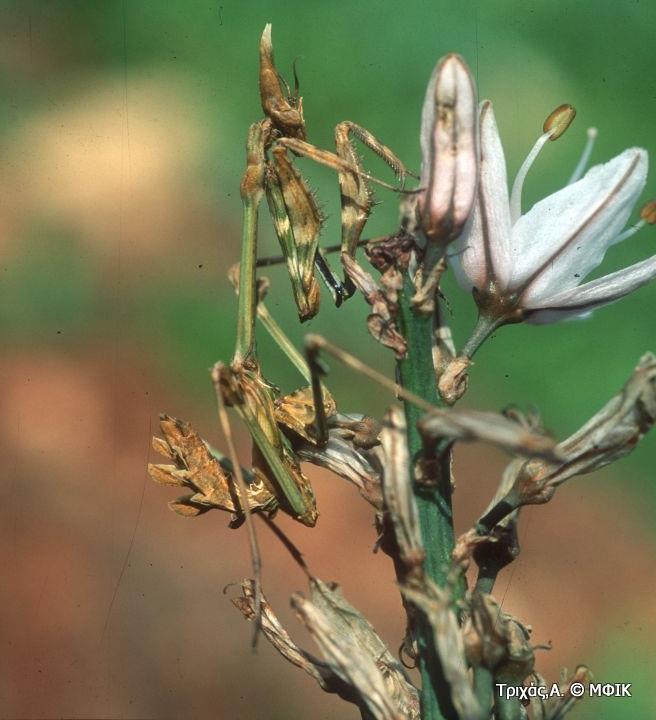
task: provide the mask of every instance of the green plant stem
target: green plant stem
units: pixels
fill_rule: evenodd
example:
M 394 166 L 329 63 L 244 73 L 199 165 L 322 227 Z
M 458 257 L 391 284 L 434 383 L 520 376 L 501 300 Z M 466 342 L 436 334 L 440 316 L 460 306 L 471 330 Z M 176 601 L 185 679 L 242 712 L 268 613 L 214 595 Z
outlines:
M 527 720 L 527 716 L 526 712 L 518 698 L 505 698 L 497 696 L 495 699 L 495 710 L 499 720 Z
M 493 696 L 493 676 L 489 669 L 481 665 L 474 667 L 473 676 L 474 689 L 481 711 L 481 718 L 487 718 L 489 717 Z
M 429 486 L 415 486 L 415 494 L 426 555 L 425 562 L 425 573 L 439 586 L 445 586 L 454 542 L 454 535 L 451 502 L 450 456 L 445 452 L 435 485 Z M 398 364 L 399 381 L 402 386 L 433 404 L 440 404 L 432 358 L 432 317 L 415 312 L 410 302 L 415 288 L 406 273 L 403 291 L 399 294 L 400 316 L 400 329 L 407 341 L 407 355 Z M 420 619 L 417 628 L 417 637 L 422 684 L 421 698 L 422 708 L 422 720 L 451 720 L 458 717 L 451 701 L 449 685 L 444 676 L 441 665 L 433 644 L 431 627 L 425 619 Z M 407 425 L 408 441 L 411 467 L 409 476 L 414 477 L 414 465 L 422 450 L 422 440 L 417 428 L 417 422 L 423 414 L 421 410 L 406 402 L 404 406 Z

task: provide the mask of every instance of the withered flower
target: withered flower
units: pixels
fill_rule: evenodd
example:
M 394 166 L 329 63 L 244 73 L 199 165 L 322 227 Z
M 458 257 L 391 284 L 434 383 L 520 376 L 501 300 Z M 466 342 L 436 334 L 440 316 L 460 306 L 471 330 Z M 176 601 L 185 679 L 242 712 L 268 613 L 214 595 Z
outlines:
M 436 447 L 440 442 L 444 445 L 456 442 L 485 442 L 511 453 L 531 457 L 535 456 L 554 460 L 559 454 L 552 439 L 542 434 L 537 433 L 517 422 L 497 413 L 463 409 L 448 409 L 425 414 L 417 425 L 426 445 Z
M 310 584 L 310 599 L 296 593 L 292 598 L 292 604 L 299 617 L 319 647 L 327 665 L 344 683 L 353 688 L 358 704 L 377 720 L 420 720 L 418 692 L 407 678 L 402 666 L 385 645 L 366 618 L 345 600 L 338 586 L 313 579 Z
M 502 518 L 514 509 L 523 505 L 544 503 L 550 500 L 559 485 L 573 477 L 591 472 L 619 459 L 631 452 L 640 440 L 651 428 L 656 420 L 656 356 L 648 352 L 642 357 L 633 373 L 621 391 L 615 396 L 576 433 L 556 446 L 556 450 L 563 459 L 557 463 L 537 459 L 513 461 L 505 471 L 510 488 L 505 497 L 487 511 L 478 523 L 480 528 L 489 530 Z

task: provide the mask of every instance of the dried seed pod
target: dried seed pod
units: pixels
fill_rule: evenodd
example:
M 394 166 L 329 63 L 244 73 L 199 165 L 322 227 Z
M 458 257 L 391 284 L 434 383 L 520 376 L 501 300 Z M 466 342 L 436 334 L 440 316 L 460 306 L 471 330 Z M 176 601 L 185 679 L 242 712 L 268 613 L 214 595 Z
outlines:
M 447 405 L 452 406 L 464 395 L 468 388 L 469 382 L 469 377 L 468 372 L 472 362 L 467 356 L 461 355 L 451 359 L 442 370 L 438 382 L 438 390 L 441 398 Z

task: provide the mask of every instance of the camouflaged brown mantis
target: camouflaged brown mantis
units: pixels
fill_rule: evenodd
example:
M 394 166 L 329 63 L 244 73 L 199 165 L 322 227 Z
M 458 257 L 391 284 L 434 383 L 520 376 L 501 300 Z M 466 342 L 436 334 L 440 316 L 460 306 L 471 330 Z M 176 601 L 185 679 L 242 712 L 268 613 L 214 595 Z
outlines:
M 307 446 L 325 447 L 330 443 L 328 419 L 338 423 L 332 441 L 373 446 L 377 445 L 375 423 L 360 416 L 337 416 L 334 400 L 318 381 L 311 381 L 309 368 L 259 301 L 256 275 L 259 206 L 266 195 L 274 228 L 282 248 L 301 321 L 312 317 L 319 309 L 319 290 L 314 271 L 318 268 L 338 305 L 356 290 L 347 272 L 343 283 L 333 275 L 318 244 L 322 218 L 315 198 L 291 160 L 288 153 L 303 155 L 337 171 L 342 199 L 342 257 L 352 259 L 373 202 L 369 182 L 395 189 L 364 172 L 349 136 L 353 134 L 389 163 L 402 180 L 408 172 L 402 162 L 370 133 L 354 123 L 342 122 L 335 129 L 336 154 L 309 145 L 297 85 L 293 94 L 274 66 L 270 24 L 266 26 L 260 42 L 260 95 L 265 118 L 250 127 L 247 142 L 247 165 L 241 183 L 243 210 L 242 256 L 238 272 L 232 272 L 232 283 L 240 289 L 236 347 L 232 364 L 218 363 L 211 372 L 216 389 L 227 406 L 234 407 L 246 425 L 254 443 L 253 466 L 246 489 L 258 488 L 248 495 L 250 510 L 271 512 L 280 507 L 305 525 L 313 526 L 317 518 L 315 495 L 301 470 L 294 445 L 321 464 L 333 465 L 336 458 L 311 452 Z M 257 359 L 254 334 L 255 316 L 259 316 L 310 385 L 286 396 L 265 379 Z M 217 461 L 211 472 L 224 489 L 235 483 L 225 466 Z M 202 495 L 195 494 L 174 507 L 186 513 L 195 503 L 201 511 L 209 505 Z M 236 512 L 235 502 L 223 502 L 216 506 Z M 165 419 L 161 428 L 166 436 L 173 426 Z M 359 458 L 355 462 L 365 468 L 369 463 Z M 162 471 L 156 471 L 154 478 L 163 481 Z M 360 428 L 372 436 L 364 440 Z M 171 479 L 180 479 L 181 467 Z M 185 460 L 178 455 L 178 464 Z

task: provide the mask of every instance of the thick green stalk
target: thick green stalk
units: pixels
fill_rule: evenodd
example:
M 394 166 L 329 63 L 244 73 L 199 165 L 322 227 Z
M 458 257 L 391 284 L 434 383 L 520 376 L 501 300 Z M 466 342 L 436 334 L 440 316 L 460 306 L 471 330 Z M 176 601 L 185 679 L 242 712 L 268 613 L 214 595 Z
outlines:
M 450 460 L 446 452 L 435 486 L 425 487 L 415 486 L 415 494 L 426 555 L 425 569 L 428 576 L 440 586 L 444 586 L 454 544 L 454 535 L 451 504 Z M 407 341 L 407 356 L 398 363 L 399 381 L 402 386 L 433 404 L 440 404 L 432 358 L 432 317 L 414 312 L 410 300 L 415 290 L 410 279 L 406 274 L 404 281 L 404 288 L 399 298 L 400 308 L 400 329 Z M 420 621 L 417 632 L 422 680 L 422 720 L 451 720 L 458 717 L 452 704 L 449 689 L 433 644 L 431 626 L 425 621 Z M 411 467 L 410 474 L 414 478 L 414 465 L 422 449 L 422 441 L 416 425 L 423 412 L 409 403 L 405 403 L 405 410 Z

